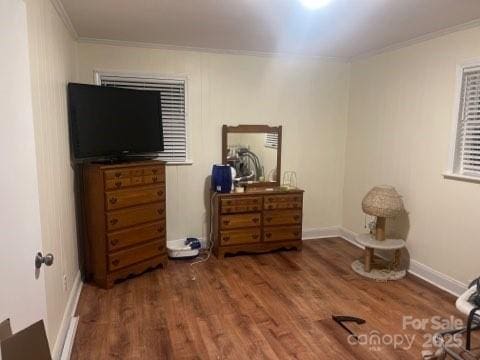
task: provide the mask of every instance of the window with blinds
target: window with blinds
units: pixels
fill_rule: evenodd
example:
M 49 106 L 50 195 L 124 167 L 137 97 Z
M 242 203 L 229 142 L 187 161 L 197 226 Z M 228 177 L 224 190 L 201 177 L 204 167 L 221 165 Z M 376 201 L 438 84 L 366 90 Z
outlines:
M 171 79 L 156 77 L 146 77 L 114 74 L 96 73 L 97 85 L 133 89 L 155 90 L 160 92 L 164 140 L 164 151 L 159 154 L 159 158 L 169 163 L 185 163 L 187 159 L 186 113 L 185 105 L 186 81 L 183 79 Z
M 455 146 L 454 167 L 454 173 L 462 175 L 480 177 L 480 66 L 475 67 L 467 67 L 463 69 L 462 76 L 462 81 L 460 97 L 460 103 Z
M 278 134 L 276 133 L 266 133 L 265 136 L 265 147 L 276 149 L 277 149 L 278 143 Z

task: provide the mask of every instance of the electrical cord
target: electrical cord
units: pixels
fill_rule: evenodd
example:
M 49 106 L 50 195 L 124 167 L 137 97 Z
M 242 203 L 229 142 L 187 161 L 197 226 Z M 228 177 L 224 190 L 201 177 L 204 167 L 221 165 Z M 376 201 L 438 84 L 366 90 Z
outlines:
M 195 265 L 208 261 L 211 256 L 213 248 L 214 243 L 213 230 L 213 221 L 214 217 L 213 215 L 214 203 L 216 196 L 217 198 L 217 194 L 218 193 L 214 192 L 211 197 L 210 200 L 210 227 L 208 237 L 208 241 L 207 254 L 206 256 L 191 263 L 190 264 L 191 276 L 191 280 L 195 281 L 196 279 L 196 272 L 194 268 L 194 264 Z

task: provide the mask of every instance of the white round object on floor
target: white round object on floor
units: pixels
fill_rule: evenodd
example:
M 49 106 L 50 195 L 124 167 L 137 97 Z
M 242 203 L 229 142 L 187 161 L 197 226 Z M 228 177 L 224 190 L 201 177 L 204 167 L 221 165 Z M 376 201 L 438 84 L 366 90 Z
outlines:
M 406 270 L 400 270 L 378 269 L 373 269 L 369 272 L 364 271 L 364 264 L 361 260 L 357 260 L 352 263 L 351 267 L 354 271 L 360 275 L 374 280 L 381 281 L 400 280 L 406 276 Z
M 168 256 L 171 258 L 192 258 L 198 256 L 199 252 L 200 249 L 191 249 L 189 245 L 185 245 L 185 241 L 184 239 L 181 239 L 177 240 L 168 241 L 167 246 Z

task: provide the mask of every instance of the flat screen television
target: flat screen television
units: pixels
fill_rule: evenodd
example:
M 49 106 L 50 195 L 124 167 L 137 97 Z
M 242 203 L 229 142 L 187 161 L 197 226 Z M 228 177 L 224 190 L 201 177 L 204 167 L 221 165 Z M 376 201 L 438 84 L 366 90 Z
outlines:
M 124 89 L 118 88 L 72 83 L 68 83 L 70 142 L 74 160 L 123 158 L 132 155 L 153 155 L 164 150 L 160 92 L 156 91 Z

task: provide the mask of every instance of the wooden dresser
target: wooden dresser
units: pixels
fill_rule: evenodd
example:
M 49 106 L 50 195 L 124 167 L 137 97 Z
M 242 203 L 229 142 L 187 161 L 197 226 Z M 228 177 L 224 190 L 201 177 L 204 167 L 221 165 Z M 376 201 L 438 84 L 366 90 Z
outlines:
M 142 161 L 138 162 L 111 165 L 99 164 L 86 164 L 83 169 L 84 185 L 83 194 L 84 214 L 87 240 L 86 259 L 87 272 L 96 284 L 105 288 L 111 288 L 115 280 L 127 277 L 132 274 L 137 274 L 160 264 L 166 265 L 167 260 L 166 249 L 166 214 L 165 191 L 165 164 L 160 161 Z
M 244 193 L 214 194 L 214 220 L 213 224 L 214 240 L 214 252 L 220 259 L 227 253 L 232 254 L 243 251 L 248 252 L 263 252 L 283 248 L 295 248 L 301 251 L 302 243 L 302 226 L 303 190 L 293 190 L 287 191 L 279 190 L 269 191 L 262 190 L 258 191 L 249 191 Z

